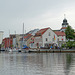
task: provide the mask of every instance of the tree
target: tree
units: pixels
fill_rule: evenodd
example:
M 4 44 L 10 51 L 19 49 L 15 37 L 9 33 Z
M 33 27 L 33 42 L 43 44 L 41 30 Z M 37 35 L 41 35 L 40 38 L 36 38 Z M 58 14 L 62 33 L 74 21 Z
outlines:
M 66 42 L 66 47 L 70 49 L 73 47 L 73 41 L 70 41 Z
M 75 48 L 75 40 L 73 43 L 73 47 Z
M 75 30 L 74 32 L 74 43 L 75 41 Z
M 67 40 L 74 39 L 75 37 L 74 33 L 74 29 L 71 28 L 71 26 L 68 26 L 65 31 L 66 37 Z

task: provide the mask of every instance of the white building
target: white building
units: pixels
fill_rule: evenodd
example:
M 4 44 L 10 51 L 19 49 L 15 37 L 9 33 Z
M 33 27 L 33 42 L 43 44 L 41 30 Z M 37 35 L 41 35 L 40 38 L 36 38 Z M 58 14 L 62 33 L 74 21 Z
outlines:
M 57 39 L 58 45 L 60 48 L 62 44 L 66 42 L 66 36 L 64 32 L 62 31 L 55 31 L 55 34 L 57 35 Z
M 1 51 L 1 46 L 3 38 L 3 33 L 5 32 L 1 31 L 0 32 L 0 49 Z
M 5 32 L 1 31 L 0 32 L 0 44 L 2 43 L 3 37 L 3 33 Z
M 35 36 L 34 43 L 36 48 L 43 47 L 50 47 L 52 45 L 58 45 L 57 40 L 57 35 L 53 32 L 51 28 L 45 28 L 40 30 L 35 34 Z

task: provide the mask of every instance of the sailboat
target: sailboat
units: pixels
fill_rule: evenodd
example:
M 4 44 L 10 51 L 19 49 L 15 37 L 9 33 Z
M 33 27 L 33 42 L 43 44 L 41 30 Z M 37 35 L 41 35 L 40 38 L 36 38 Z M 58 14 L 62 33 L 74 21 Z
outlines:
M 10 47 L 10 29 L 9 31 L 9 49 L 8 47 L 7 51 L 12 52 L 12 49 Z
M 18 52 L 18 49 L 16 48 L 17 46 L 16 45 L 17 41 L 16 34 L 16 30 L 15 32 L 15 47 L 11 50 L 14 52 Z
M 28 53 L 29 52 L 29 48 L 24 44 L 24 22 L 23 25 L 23 38 L 22 42 L 23 40 L 22 47 L 22 52 Z

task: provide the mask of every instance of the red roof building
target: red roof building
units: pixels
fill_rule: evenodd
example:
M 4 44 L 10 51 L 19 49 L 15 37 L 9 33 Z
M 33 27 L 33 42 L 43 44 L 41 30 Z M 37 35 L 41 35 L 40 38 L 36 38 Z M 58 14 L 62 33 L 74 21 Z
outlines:
M 66 36 L 64 32 L 60 31 L 55 31 L 55 34 L 58 36 Z
M 44 34 L 49 28 L 50 30 L 49 26 L 48 28 L 41 29 L 34 35 L 36 36 L 40 36 Z
M 25 39 L 29 37 L 33 35 L 29 34 L 26 34 L 28 35 L 24 36 L 24 40 Z
M 4 38 L 3 40 L 4 48 L 12 47 L 10 48 L 12 48 L 13 43 L 13 39 L 8 38 Z
M 34 43 L 36 48 L 43 47 L 44 47 L 48 48 L 50 44 L 51 46 L 51 44 L 56 45 L 57 43 L 57 36 L 54 32 L 49 26 L 48 28 L 44 28 L 39 30 L 35 35 Z

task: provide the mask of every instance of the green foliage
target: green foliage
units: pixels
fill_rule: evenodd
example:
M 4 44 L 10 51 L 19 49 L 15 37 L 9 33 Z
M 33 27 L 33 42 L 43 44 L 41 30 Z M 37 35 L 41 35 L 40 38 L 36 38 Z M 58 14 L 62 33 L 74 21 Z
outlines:
M 67 48 L 72 49 L 70 48 L 75 48 L 75 41 L 70 41 L 66 42 L 66 44 L 62 44 L 62 48 Z
M 73 43 L 73 47 L 75 48 L 75 40 Z
M 73 39 L 75 38 L 74 32 L 74 29 L 71 28 L 71 26 L 68 26 L 65 31 L 66 37 L 66 39 L 70 39 L 68 40 Z
M 65 48 L 66 44 L 62 44 L 62 46 L 60 47 Z
M 1 44 L 1 47 L 4 47 L 4 44 Z
M 71 49 L 73 46 L 73 42 L 72 41 L 68 41 L 67 43 L 66 41 L 66 48 L 67 48 Z

